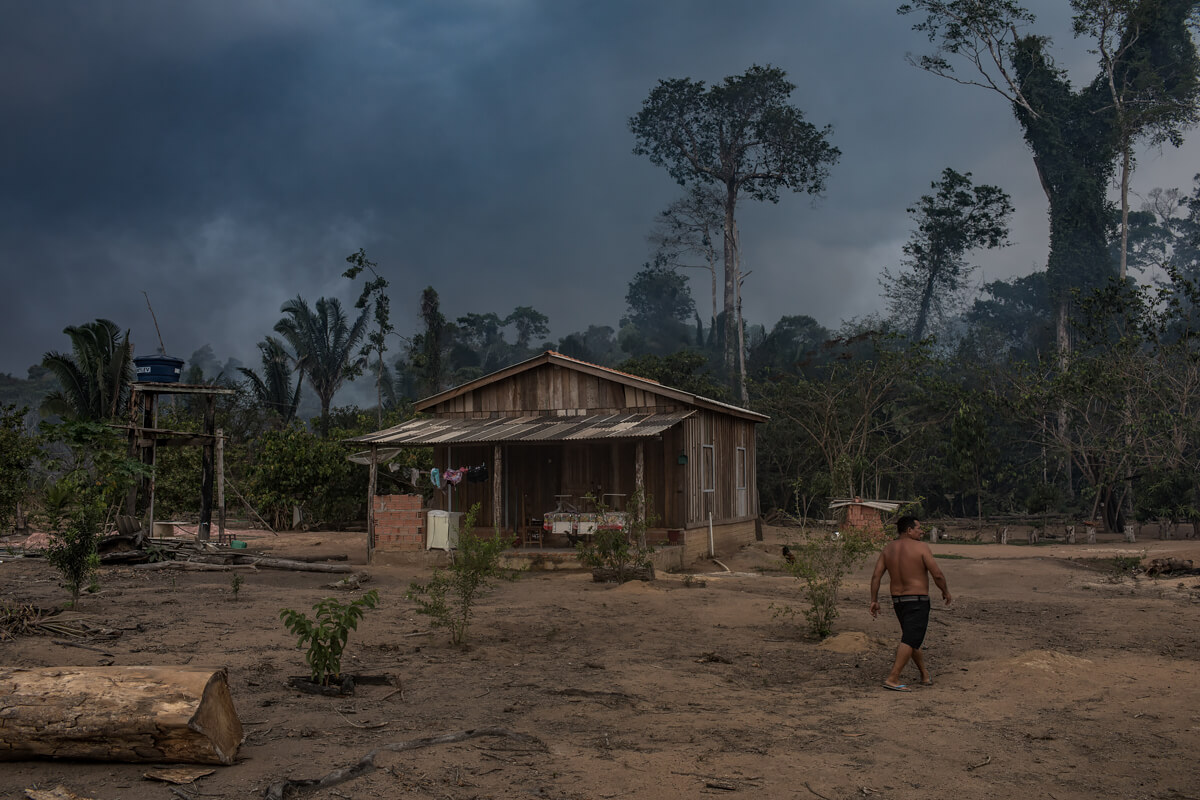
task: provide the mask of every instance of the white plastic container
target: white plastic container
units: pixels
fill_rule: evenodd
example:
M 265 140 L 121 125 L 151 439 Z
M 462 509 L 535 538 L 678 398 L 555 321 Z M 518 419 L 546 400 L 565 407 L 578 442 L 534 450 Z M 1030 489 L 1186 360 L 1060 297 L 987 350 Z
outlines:
M 461 512 L 450 512 L 438 510 L 427 511 L 427 549 L 439 549 L 448 551 L 457 547 L 461 518 L 465 515 Z

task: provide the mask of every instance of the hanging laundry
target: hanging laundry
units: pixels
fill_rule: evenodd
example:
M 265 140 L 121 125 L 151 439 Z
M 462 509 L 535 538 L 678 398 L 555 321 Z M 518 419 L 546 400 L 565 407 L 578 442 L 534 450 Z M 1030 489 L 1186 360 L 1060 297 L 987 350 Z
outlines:
M 464 467 L 463 468 L 455 469 L 447 468 L 443 473 L 443 478 L 445 482 L 456 487 L 461 482 L 466 473 L 468 468 Z
M 486 463 L 474 467 L 470 467 L 467 472 L 467 481 L 475 483 L 482 483 L 488 481 L 489 475 Z
M 436 488 L 441 488 L 441 475 L 439 469 L 435 467 L 430 470 L 430 478 L 432 485 Z

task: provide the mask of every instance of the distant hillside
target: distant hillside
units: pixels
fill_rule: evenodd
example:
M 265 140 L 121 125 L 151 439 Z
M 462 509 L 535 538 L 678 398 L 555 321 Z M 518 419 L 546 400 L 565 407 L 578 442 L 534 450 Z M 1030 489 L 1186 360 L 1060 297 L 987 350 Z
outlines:
M 38 409 L 46 395 L 58 388 L 58 382 L 51 373 L 40 366 L 34 366 L 29 368 L 29 377 L 21 378 L 5 373 L 0 373 L 0 405 L 14 404 L 19 407 L 27 407 L 34 412 Z

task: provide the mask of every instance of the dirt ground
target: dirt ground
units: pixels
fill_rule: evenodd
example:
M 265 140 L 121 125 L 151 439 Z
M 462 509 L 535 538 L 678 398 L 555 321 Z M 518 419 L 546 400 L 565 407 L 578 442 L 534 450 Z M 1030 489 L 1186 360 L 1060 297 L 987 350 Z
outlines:
M 269 570 L 248 573 L 235 600 L 230 574 L 103 568 L 99 593 L 85 596 L 80 609 L 121 636 L 94 644 L 109 654 L 56 644 L 53 634 L 0 642 L 0 662 L 7 666 L 183 664 L 225 666 L 247 736 L 236 763 L 182 788 L 144 780 L 148 765 L 41 761 L 7 763 L 0 767 L 0 797 L 23 798 L 25 789 L 61 785 L 86 798 L 262 797 L 268 786 L 286 778 L 318 778 L 353 763 L 379 745 L 491 726 L 536 738 L 536 742 L 491 735 L 378 756 L 376 770 L 307 797 L 550 798 L 690 797 L 699 795 L 816 798 L 1187 798 L 1200 797 L 1200 681 L 1200 586 L 1197 579 L 1116 579 L 1097 568 L 1116 555 L 1200 557 L 1198 540 L 1036 546 L 935 544 L 956 602 L 946 609 L 937 599 L 925 648 L 935 684 L 903 695 L 881 689 L 900 632 L 890 611 L 874 622 L 867 612 L 869 564 L 848 580 L 833 637 L 821 643 L 806 637 L 802 618 L 775 619 L 772 606 L 803 607 L 799 584 L 781 571 L 778 554 L 790 531 L 767 527 L 764 540 L 728 558 L 694 565 L 695 578 L 665 574 L 651 584 L 597 585 L 584 573 L 535 573 L 502 585 L 480 602 L 466 649 L 456 648 L 403 598 L 410 581 L 429 574 L 415 567 L 369 567 L 382 601 L 350 639 L 345 667 L 355 673 L 392 676 L 392 685 L 361 685 L 353 697 L 334 699 L 297 692 L 285 680 L 305 671 L 302 654 L 279 620 L 280 608 L 309 609 L 339 576 Z M 0 604 L 60 605 L 67 595 L 44 560 L 7 558 L 0 542 Z M 251 550 L 286 555 L 348 554 L 352 565 L 365 562 L 363 534 L 271 534 L 244 533 Z

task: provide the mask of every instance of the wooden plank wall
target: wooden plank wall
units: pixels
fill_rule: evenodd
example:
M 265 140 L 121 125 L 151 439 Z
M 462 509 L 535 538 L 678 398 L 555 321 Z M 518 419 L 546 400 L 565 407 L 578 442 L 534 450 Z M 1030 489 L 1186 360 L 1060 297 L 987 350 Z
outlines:
M 555 494 L 569 494 L 580 510 L 592 510 L 583 500 L 588 493 L 605 502 L 604 494 L 623 494 L 624 498 L 607 500 L 613 506 L 627 504 L 634 491 L 635 441 L 532 445 L 516 444 L 502 445 L 504 507 L 500 521 L 504 530 L 515 530 L 556 507 Z M 645 481 L 656 528 L 685 528 L 686 506 L 683 499 L 684 468 L 676 466 L 682 431 L 666 436 L 664 441 L 648 440 L 644 442 Z M 482 529 L 495 527 L 493 488 L 494 473 L 486 483 L 460 483 L 451 494 L 446 490 L 436 490 L 430 507 L 447 511 L 452 497 L 454 511 L 466 511 L 475 503 L 480 503 L 481 511 L 476 524 Z M 434 451 L 434 465 L 441 469 L 487 463 L 492 473 L 492 445 L 437 447 Z
M 573 416 L 598 413 L 660 413 L 686 409 L 680 402 L 648 390 L 637 389 L 620 383 L 555 365 L 544 365 L 442 402 L 429 410 L 438 417 L 484 418 L 503 415 L 551 415 Z
M 707 524 L 710 511 L 716 524 L 756 518 L 758 514 L 755 463 L 755 425 L 750 421 L 701 409 L 681 426 L 683 433 L 682 449 L 687 453 L 685 496 L 687 500 L 686 528 Z M 746 449 L 746 514 L 737 514 L 737 451 L 739 447 Z M 714 491 L 708 492 L 702 490 L 706 455 L 704 445 L 713 445 L 712 458 L 715 469 Z
M 755 427 L 752 422 L 704 410 L 666 432 L 660 440 L 644 440 L 645 482 L 657 528 L 690 528 L 707 524 L 710 510 L 715 525 L 757 518 Z M 519 444 L 503 445 L 504 518 L 500 521 L 506 529 L 514 529 L 528 519 L 554 509 L 556 494 L 571 494 L 579 508 L 589 491 L 599 498 L 606 493 L 624 493 L 626 502 L 634 491 L 635 442 L 600 442 L 589 443 Z M 483 506 L 477 524 L 491 529 L 496 523 L 491 479 L 487 483 L 471 484 L 464 481 L 454 492 L 454 511 L 464 511 L 477 501 Z M 448 463 L 446 447 L 435 448 L 434 464 L 440 468 L 486 463 L 492 471 L 492 445 L 452 447 L 453 464 Z M 745 514 L 737 514 L 737 447 L 746 448 L 746 487 Z M 704 492 L 702 487 L 706 443 L 713 445 L 716 491 Z M 435 494 L 434 507 L 446 509 L 445 492 Z M 681 452 L 689 457 L 686 465 L 677 464 Z

